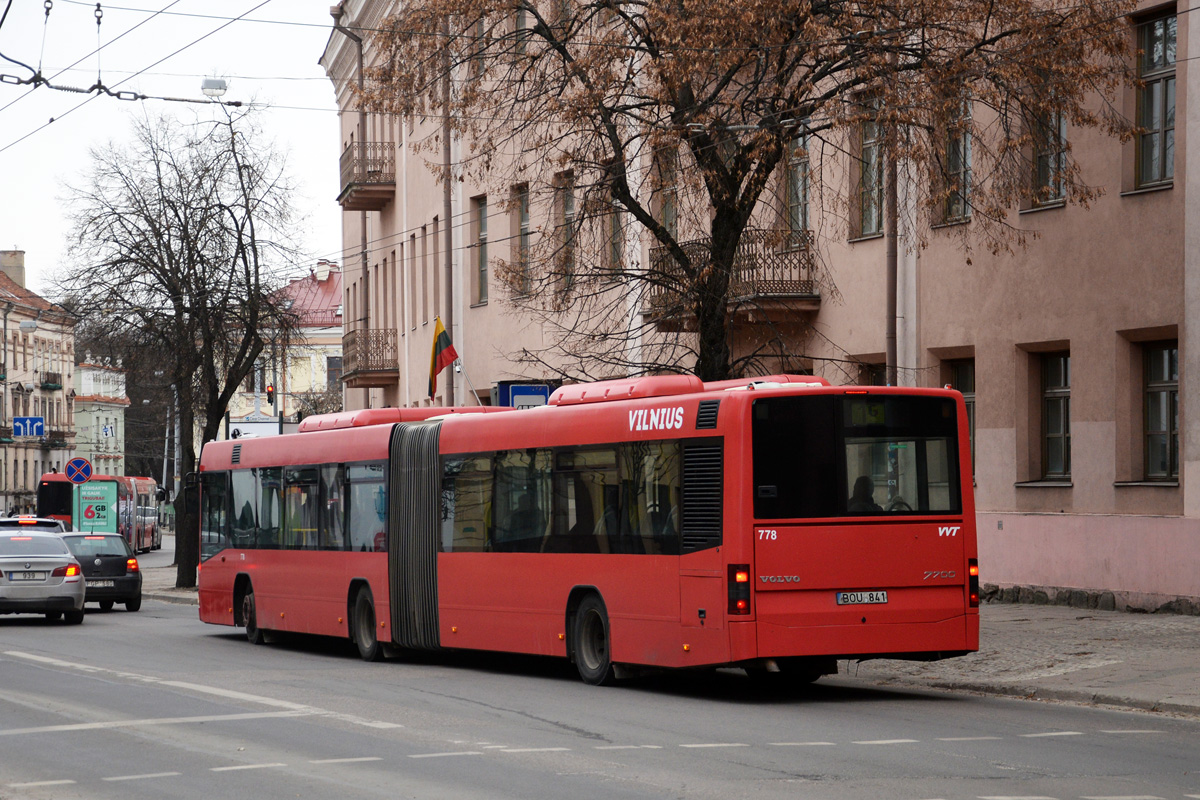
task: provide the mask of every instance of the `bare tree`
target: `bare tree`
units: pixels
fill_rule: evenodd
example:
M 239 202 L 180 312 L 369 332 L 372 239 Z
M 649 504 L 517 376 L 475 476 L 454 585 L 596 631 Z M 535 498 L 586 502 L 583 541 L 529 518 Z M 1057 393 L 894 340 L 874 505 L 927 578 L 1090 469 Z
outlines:
M 131 142 L 93 150 L 91 170 L 86 185 L 70 188 L 73 225 L 71 264 L 57 280 L 58 292 L 82 318 L 141 348 L 142 356 L 155 361 L 177 393 L 182 436 L 180 475 L 195 471 L 198 458 L 194 430 L 201 444 L 215 439 L 231 399 L 266 345 L 296 328 L 294 317 L 271 296 L 281 284 L 280 269 L 296 260 L 289 233 L 295 229 L 294 213 L 288 202 L 292 189 L 280 156 L 264 145 L 251 117 L 229 115 L 218 121 L 185 125 L 169 117 L 136 121 Z M 185 487 L 177 498 L 177 586 L 194 587 L 199 556 L 198 508 L 194 494 Z
M 795 153 L 824 153 L 829 161 L 812 171 L 813 194 L 851 230 L 856 223 L 855 174 L 883 183 L 882 161 L 903 165 L 919 195 L 915 223 L 934 221 L 950 201 L 963 195 L 976 221 L 969 234 L 993 250 L 1022 239 L 1007 225 L 1013 205 L 1039 200 L 1033 180 L 1040 138 L 1055 119 L 1126 136 L 1133 128 L 1114 111 L 1114 95 L 1128 75 L 1124 51 L 1132 0 L 819 0 L 815 2 L 695 0 L 648 3 L 632 0 L 411 0 L 370 35 L 379 57 L 364 98 L 369 107 L 418 119 L 447 113 L 465 151 L 461 170 L 500 190 L 519 185 L 552 209 L 553 222 L 521 256 L 502 266 L 519 307 L 541 311 L 560 331 L 558 356 L 583 373 L 690 369 L 708 380 L 746 371 L 761 355 L 785 353 L 771 330 L 736 357 L 731 348 L 731 312 L 736 314 L 745 253 L 811 252 L 811 241 L 776 223 L 786 210 L 774 183 L 782 165 Z M 1071 202 L 1087 203 L 1093 196 L 1066 147 L 1047 169 Z M 649 264 L 613 252 L 625 225 L 652 242 Z M 946 144 L 955 137 L 971 137 L 973 167 L 969 196 Z M 870 162 L 854 146 L 864 124 L 872 126 L 881 157 Z M 448 67 L 458 82 L 447 98 L 441 78 Z M 422 142 L 435 164 L 439 145 L 435 134 Z

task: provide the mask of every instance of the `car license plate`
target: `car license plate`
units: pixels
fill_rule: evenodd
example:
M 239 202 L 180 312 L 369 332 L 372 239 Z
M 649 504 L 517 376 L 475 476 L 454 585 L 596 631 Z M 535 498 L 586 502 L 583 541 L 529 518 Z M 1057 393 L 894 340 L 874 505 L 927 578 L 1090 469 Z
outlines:
M 854 592 L 836 592 L 836 604 L 841 605 L 868 604 L 886 604 L 888 601 L 886 591 L 858 591 Z
M 45 580 L 47 575 L 46 571 L 31 571 L 27 572 L 9 572 L 9 581 L 30 581 Z
M 89 579 L 87 582 L 87 586 L 101 588 L 110 588 L 114 587 L 114 580 L 94 579 Z

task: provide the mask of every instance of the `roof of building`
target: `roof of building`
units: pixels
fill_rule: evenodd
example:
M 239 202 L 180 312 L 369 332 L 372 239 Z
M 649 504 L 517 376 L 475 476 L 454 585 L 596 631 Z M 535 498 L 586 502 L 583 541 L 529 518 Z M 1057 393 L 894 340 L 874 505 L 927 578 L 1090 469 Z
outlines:
M 292 281 L 278 291 L 280 295 L 292 300 L 291 310 L 300 316 L 300 325 L 304 327 L 325 326 L 340 326 L 342 322 L 341 306 L 342 302 L 342 274 L 338 264 L 322 260 L 309 275 Z
M 20 285 L 5 273 L 0 272 L 0 302 L 7 301 L 38 311 L 48 312 L 57 316 L 61 315 L 62 319 L 54 320 L 63 324 L 73 325 L 75 321 L 74 317 L 64 308 L 43 298 L 30 290 Z

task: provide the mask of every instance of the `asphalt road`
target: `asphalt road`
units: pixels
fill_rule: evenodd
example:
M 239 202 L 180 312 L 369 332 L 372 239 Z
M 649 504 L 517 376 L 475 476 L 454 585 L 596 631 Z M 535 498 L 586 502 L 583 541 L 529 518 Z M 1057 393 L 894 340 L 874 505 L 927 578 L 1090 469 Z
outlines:
M 0 798 L 340 798 L 739 798 L 1080 798 L 1200 800 L 1200 722 L 1154 715 L 872 686 L 845 675 L 802 690 L 759 685 L 737 671 L 659 675 L 613 689 L 580 684 L 571 666 L 554 660 L 447 653 L 379 664 L 362 663 L 346 642 L 292 636 L 255 648 L 235 629 L 202 625 L 194 607 L 147 600 L 139 613 L 93 611 L 81 626 L 52 625 L 37 617 L 0 617 Z

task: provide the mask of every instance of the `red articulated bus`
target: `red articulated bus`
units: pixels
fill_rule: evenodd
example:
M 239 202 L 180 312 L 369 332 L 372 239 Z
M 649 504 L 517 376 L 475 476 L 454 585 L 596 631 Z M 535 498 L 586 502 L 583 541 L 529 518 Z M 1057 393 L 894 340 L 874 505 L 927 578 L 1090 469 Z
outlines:
M 739 667 L 807 682 L 836 671 L 836 660 L 880 657 L 929 660 L 961 655 L 978 649 L 978 570 L 968 431 L 962 395 L 950 390 L 831 386 L 819 378 L 781 375 L 705 384 L 693 376 L 648 377 L 562 387 L 545 407 L 499 414 L 453 413 L 464 409 L 384 409 L 307 419 L 298 434 L 206 444 L 201 458 L 200 618 L 209 623 L 245 626 L 249 640 L 261 643 L 267 629 L 348 637 L 366 660 L 380 659 L 385 649 L 469 649 L 559 656 L 573 660 L 585 682 L 604 685 L 641 667 Z
M 40 478 L 37 495 L 37 512 L 39 516 L 60 519 L 72 530 L 122 534 L 136 554 L 161 548 L 161 532 L 158 528 L 157 513 L 157 484 L 153 478 L 96 474 L 83 484 L 74 484 L 62 473 L 46 473 Z

